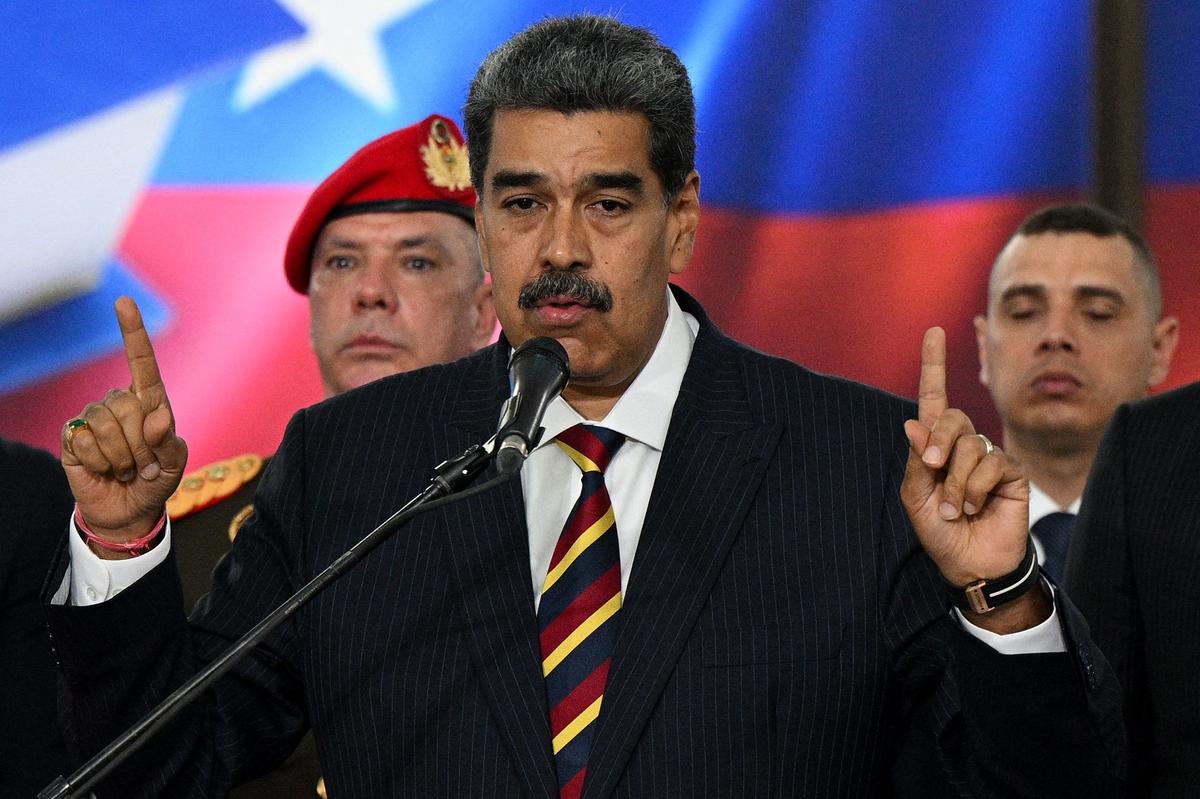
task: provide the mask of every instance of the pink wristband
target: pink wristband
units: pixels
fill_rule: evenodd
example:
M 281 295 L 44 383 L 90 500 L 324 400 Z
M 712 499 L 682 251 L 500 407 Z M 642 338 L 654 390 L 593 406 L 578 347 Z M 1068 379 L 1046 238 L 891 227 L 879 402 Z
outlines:
M 144 536 L 125 542 L 115 542 L 103 538 L 90 529 L 84 520 L 76 503 L 74 517 L 76 525 L 87 541 L 104 550 L 127 553 L 136 556 L 143 554 L 153 548 L 155 541 L 161 532 L 166 522 L 165 512 L 160 518 L 158 522 L 150 532 Z

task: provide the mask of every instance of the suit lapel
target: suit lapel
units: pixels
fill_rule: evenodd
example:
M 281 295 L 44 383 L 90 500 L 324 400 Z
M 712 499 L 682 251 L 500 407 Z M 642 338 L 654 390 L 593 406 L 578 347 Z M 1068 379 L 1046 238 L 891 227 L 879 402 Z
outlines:
M 528 537 L 519 478 L 488 493 L 446 506 L 443 510 L 447 533 L 451 579 L 458 590 L 476 671 L 503 740 L 531 797 L 557 796 L 544 686 L 541 673 L 529 570 Z M 450 448 L 445 455 L 455 455 L 472 444 L 484 441 L 494 432 L 500 406 L 507 395 L 507 346 L 497 346 L 489 368 L 476 371 L 465 383 L 441 438 Z M 491 467 L 478 479 L 487 480 L 496 474 Z
M 741 525 L 771 455 L 779 441 L 781 428 L 751 410 L 745 379 L 732 345 L 710 326 L 698 306 L 691 301 L 683 306 L 703 321 L 673 415 L 639 543 L 622 612 L 620 634 L 605 694 L 599 727 L 590 757 L 584 799 L 609 796 L 614 790 L 653 709 L 670 676 Z

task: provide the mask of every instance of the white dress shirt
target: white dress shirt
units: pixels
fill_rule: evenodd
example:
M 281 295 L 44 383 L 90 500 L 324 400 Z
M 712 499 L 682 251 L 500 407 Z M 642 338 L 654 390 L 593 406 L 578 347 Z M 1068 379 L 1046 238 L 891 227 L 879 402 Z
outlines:
M 619 542 L 622 593 L 627 591 L 632 565 L 674 407 L 699 328 L 699 322 L 681 309 L 668 289 L 668 315 L 655 350 L 639 374 L 604 419 L 594 422 L 627 436 L 605 473 L 605 483 L 613 504 Z M 552 439 L 570 426 L 586 421 L 560 396 L 551 403 L 543 419 L 543 440 L 528 457 L 521 473 L 529 540 L 531 587 L 536 607 L 559 534 L 581 490 L 581 471 Z M 170 544 L 169 521 L 161 543 L 145 555 L 118 561 L 100 559 L 81 541 L 72 519 L 70 586 L 71 604 L 86 605 L 108 600 L 163 561 Z M 967 631 L 1003 654 L 1066 651 L 1056 609 L 1049 619 L 1031 629 L 1000 636 L 970 623 L 955 609 L 956 616 Z M 55 601 L 66 601 L 65 583 Z
M 73 513 L 70 522 L 69 547 L 69 565 L 64 581 L 52 599 L 52 604 L 66 604 L 69 592 L 70 605 L 84 606 L 106 601 L 134 583 L 166 559 L 171 544 L 171 525 L 168 517 L 164 527 L 162 540 L 148 552 L 136 557 L 120 560 L 110 560 L 99 558 L 86 544 L 76 525 Z
M 699 322 L 681 309 L 668 290 L 668 317 L 654 351 L 642 370 L 603 420 L 593 422 L 622 434 L 627 438 L 604 473 L 605 485 L 612 501 L 619 543 L 622 593 L 626 592 L 631 569 L 675 403 L 699 328 Z M 551 403 L 543 419 L 544 434 L 540 444 L 530 455 L 521 472 L 529 540 L 531 576 L 535 607 L 539 604 L 543 583 L 560 533 L 581 490 L 582 471 L 553 440 L 559 433 L 585 420 L 560 396 Z

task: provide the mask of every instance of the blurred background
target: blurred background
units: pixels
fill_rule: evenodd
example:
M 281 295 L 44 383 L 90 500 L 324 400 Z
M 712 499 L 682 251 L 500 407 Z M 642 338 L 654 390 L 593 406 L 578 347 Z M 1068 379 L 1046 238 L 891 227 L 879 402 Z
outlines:
M 950 334 L 950 396 L 998 440 L 998 424 L 979 375 L 971 318 L 983 310 L 990 262 L 1022 217 L 1044 204 L 1090 198 L 1139 221 L 1161 263 L 1166 311 L 1182 319 L 1182 338 L 1167 387 L 1200 379 L 1200 4 L 1192 0 L 916 0 L 671 0 L 604 5 L 575 1 L 329 0 L 5 0 L 0 15 L 0 435 L 56 450 L 60 425 L 109 388 L 129 383 L 111 302 L 125 292 L 139 299 L 194 467 L 242 452 L 272 453 L 292 412 L 322 396 L 308 341 L 307 304 L 283 281 L 282 252 L 289 228 L 312 187 L 366 141 L 437 111 L 459 118 L 468 82 L 486 52 L 544 15 L 605 11 L 654 30 L 688 65 L 697 97 L 704 220 L 693 266 L 679 279 L 726 332 L 767 351 L 909 396 L 915 393 L 922 330 L 940 323 Z

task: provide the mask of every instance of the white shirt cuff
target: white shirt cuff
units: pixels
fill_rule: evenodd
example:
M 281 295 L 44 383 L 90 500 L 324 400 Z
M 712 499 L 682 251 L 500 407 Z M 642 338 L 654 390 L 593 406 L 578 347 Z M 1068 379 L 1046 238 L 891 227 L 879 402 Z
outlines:
M 92 605 L 109 600 L 134 583 L 164 561 L 169 551 L 171 539 L 171 524 L 168 518 L 164 527 L 161 541 L 146 553 L 136 557 L 120 560 L 108 560 L 98 557 L 87 545 L 77 528 L 72 514 L 69 535 L 69 551 L 70 561 L 66 578 L 70 583 L 70 604 L 77 606 Z
M 1066 646 L 1061 627 L 1058 621 L 1056 603 L 1052 605 L 1052 612 L 1048 618 L 1032 628 L 1008 634 L 997 634 L 973 624 L 964 616 L 958 608 L 954 608 L 953 612 L 965 631 L 982 641 L 1001 654 L 1007 655 L 1053 653 L 1066 652 Z M 1049 589 L 1053 603 L 1055 588 L 1044 581 L 1041 583 Z

